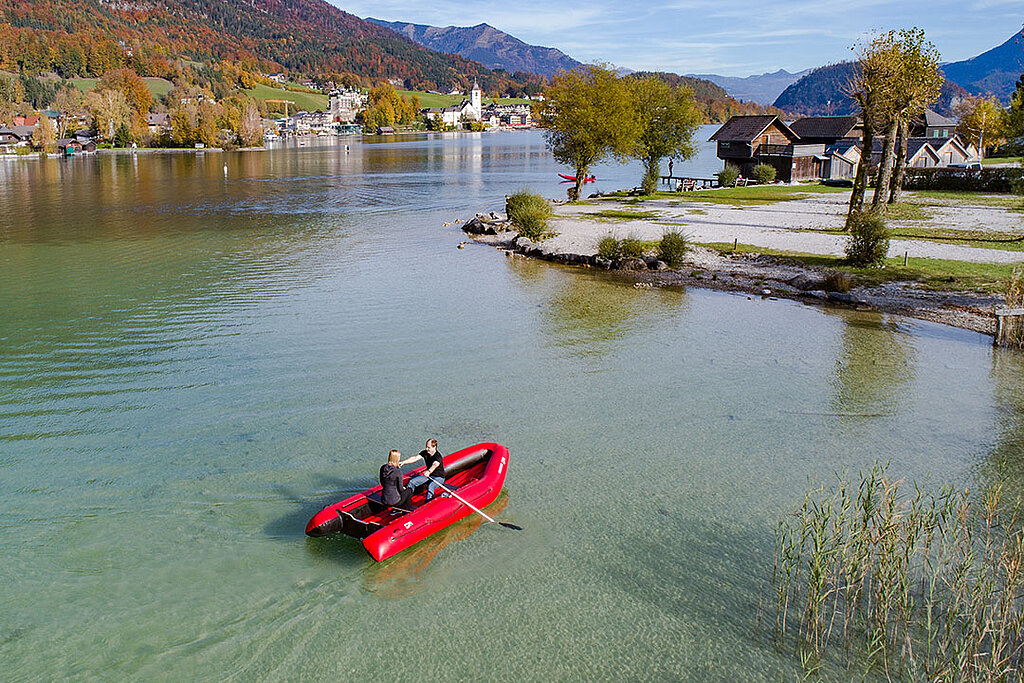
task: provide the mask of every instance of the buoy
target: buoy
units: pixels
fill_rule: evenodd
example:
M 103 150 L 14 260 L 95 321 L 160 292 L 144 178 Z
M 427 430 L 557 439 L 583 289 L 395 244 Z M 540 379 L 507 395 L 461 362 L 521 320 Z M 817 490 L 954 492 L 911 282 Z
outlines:
M 228 174 L 228 167 L 226 163 L 223 168 L 224 175 L 227 176 Z

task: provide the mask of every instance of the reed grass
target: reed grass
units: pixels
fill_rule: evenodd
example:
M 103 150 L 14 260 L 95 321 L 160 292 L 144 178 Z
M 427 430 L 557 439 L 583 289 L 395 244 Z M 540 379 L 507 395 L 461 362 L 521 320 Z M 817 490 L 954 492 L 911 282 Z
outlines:
M 792 514 L 777 526 L 769 605 L 774 605 L 774 636 L 781 647 L 793 640 L 805 671 L 818 667 L 830 648 L 842 648 L 848 668 L 860 663 L 877 675 L 914 680 L 957 681 L 1018 681 L 1024 648 L 1024 538 L 1020 500 L 1005 501 L 998 483 L 976 495 L 947 488 L 933 494 L 889 477 L 887 465 L 876 464 L 853 481 L 838 477 L 835 487 L 810 490 Z
M 1001 346 L 1007 346 L 1019 348 L 1024 348 L 1024 316 L 1013 315 L 1004 317 L 997 331 L 996 343 Z M 1024 271 L 1019 267 L 1015 267 L 1006 283 L 1004 294 L 1006 308 L 1024 308 Z

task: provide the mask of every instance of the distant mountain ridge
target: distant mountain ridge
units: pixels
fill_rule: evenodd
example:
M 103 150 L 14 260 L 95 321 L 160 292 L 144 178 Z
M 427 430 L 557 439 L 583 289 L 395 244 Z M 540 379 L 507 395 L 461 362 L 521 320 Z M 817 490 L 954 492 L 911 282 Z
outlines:
M 1016 81 L 1024 71 L 1024 31 L 1015 34 L 1004 43 L 973 58 L 943 65 L 941 68 L 946 78 L 960 85 L 972 94 L 979 95 L 994 95 L 1006 104 L 1015 88 Z
M 859 109 L 855 102 L 845 94 L 845 88 L 858 71 L 857 62 L 841 62 L 836 64 L 820 67 L 807 74 L 785 89 L 775 101 L 774 106 L 790 114 L 805 116 L 849 115 L 857 113 Z M 939 99 L 931 108 L 944 115 L 950 115 L 955 102 L 969 93 L 965 89 L 947 79 L 943 84 Z
M 442 53 L 455 54 L 478 62 L 491 69 L 502 69 L 510 73 L 518 71 L 551 76 L 562 70 L 569 71 L 581 65 L 578 61 L 553 48 L 530 45 L 511 35 L 484 23 L 470 27 L 439 27 L 402 22 L 390 22 L 368 17 L 365 21 L 391 30 L 431 50 Z
M 731 77 L 714 74 L 686 74 L 691 77 L 710 81 L 721 87 L 732 97 L 742 101 L 754 102 L 764 105 L 771 105 L 786 88 L 811 71 L 807 69 L 796 73 L 790 73 L 782 68 L 775 72 L 743 77 Z

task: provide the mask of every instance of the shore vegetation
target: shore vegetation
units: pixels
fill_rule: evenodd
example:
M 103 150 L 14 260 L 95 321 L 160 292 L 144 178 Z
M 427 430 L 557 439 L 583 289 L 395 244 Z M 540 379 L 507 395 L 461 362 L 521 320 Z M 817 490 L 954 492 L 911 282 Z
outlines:
M 1017 680 L 1024 650 L 1024 533 L 1021 500 L 1004 495 L 1004 487 L 998 482 L 974 492 L 950 487 L 931 492 L 893 477 L 887 465 L 877 464 L 852 479 L 840 474 L 833 485 L 813 488 L 777 528 L 768 602 L 775 640 L 783 647 L 793 643 L 807 673 L 818 671 L 829 652 L 834 650 L 852 671 L 892 679 L 985 681 Z
M 553 215 L 551 204 L 544 198 L 524 188 L 517 191 L 509 197 L 506 203 L 507 216 L 519 234 L 533 241 L 540 241 L 554 235 L 550 230 L 550 221 Z

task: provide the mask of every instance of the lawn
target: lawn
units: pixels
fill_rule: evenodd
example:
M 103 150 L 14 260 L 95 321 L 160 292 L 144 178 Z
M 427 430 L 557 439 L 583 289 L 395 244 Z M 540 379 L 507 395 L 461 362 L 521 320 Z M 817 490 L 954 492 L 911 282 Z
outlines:
M 285 100 L 294 104 L 288 104 L 288 113 L 291 114 L 300 111 L 327 110 L 329 99 L 327 95 L 315 91 L 301 92 L 291 91 L 278 88 L 273 88 L 264 84 L 258 84 L 255 88 L 242 91 L 247 95 L 259 101 L 265 101 L 269 99 Z
M 904 268 L 902 258 L 891 258 L 886 260 L 885 268 L 854 268 L 847 265 L 842 257 L 775 250 L 752 245 L 738 244 L 734 251 L 732 243 L 704 243 L 700 245 L 713 249 L 725 255 L 738 254 L 761 254 L 792 260 L 805 265 L 849 272 L 854 278 L 854 284 L 872 286 L 895 281 L 910 281 L 924 289 L 940 291 L 967 291 L 990 292 L 1002 291 L 1016 264 L 991 264 L 935 259 L 910 258 Z
M 839 188 L 818 184 L 801 184 L 797 185 L 767 185 L 680 192 L 659 191 L 652 195 L 630 198 L 636 200 L 667 199 L 739 206 L 768 204 L 802 199 L 811 194 L 821 194 L 849 192 L 849 188 Z M 622 197 L 629 196 L 625 191 L 608 195 Z
M 143 79 L 154 98 L 158 99 L 164 96 L 172 89 L 173 85 L 170 81 L 162 78 L 150 77 L 143 78 Z M 69 80 L 81 93 L 87 93 L 95 89 L 99 79 L 91 78 L 77 78 Z
M 987 158 L 982 160 L 982 165 L 990 165 L 1010 163 L 1015 163 L 1020 164 L 1024 161 L 1024 157 L 1017 156 L 1015 157 L 1001 157 Z

